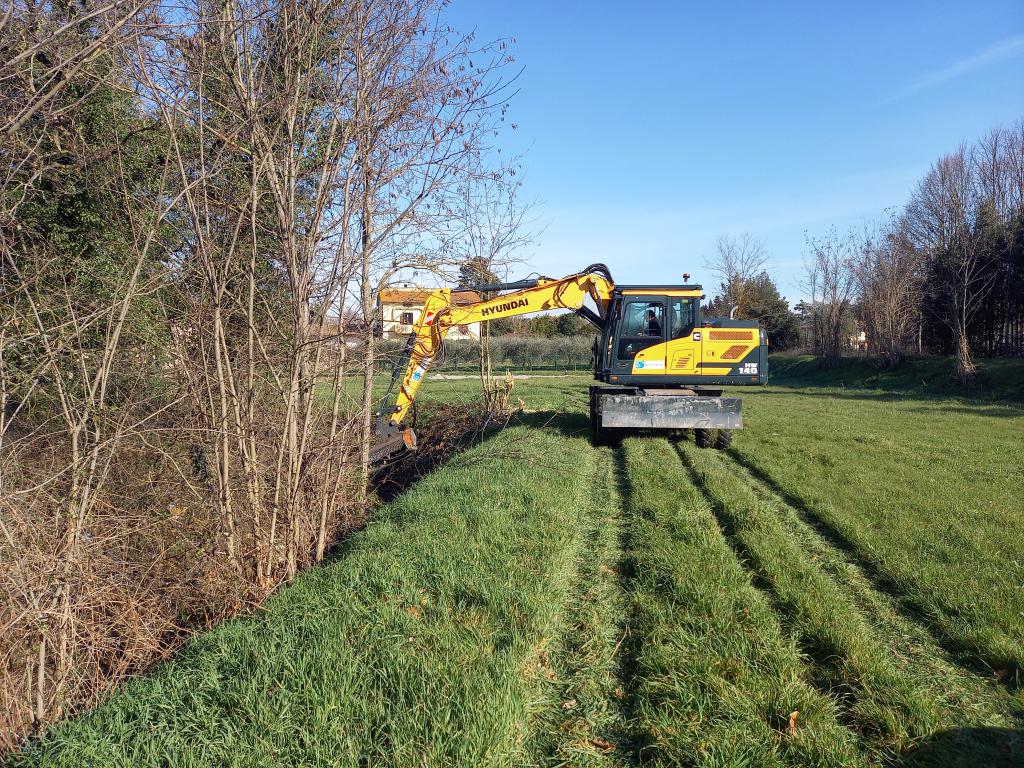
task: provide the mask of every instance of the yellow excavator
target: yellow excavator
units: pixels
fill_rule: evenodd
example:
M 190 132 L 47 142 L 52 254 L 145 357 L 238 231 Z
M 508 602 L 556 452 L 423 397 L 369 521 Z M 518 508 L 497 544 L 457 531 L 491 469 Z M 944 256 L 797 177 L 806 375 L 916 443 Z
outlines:
M 768 372 L 767 336 L 756 321 L 702 317 L 701 301 L 704 297 L 701 285 L 616 285 L 606 265 L 594 264 L 575 274 L 559 279 L 544 278 L 460 287 L 493 297 L 469 304 L 453 304 L 451 288 L 440 288 L 429 293 L 377 413 L 375 432 L 380 441 L 372 450 L 373 463 L 387 463 L 416 448 L 416 434 L 405 422 L 429 368 L 441 351 L 445 336 L 451 327 L 566 308 L 589 320 L 597 329 L 593 358 L 595 383 L 590 386 L 590 411 L 593 439 L 599 444 L 615 441 L 626 430 L 693 430 L 695 442 L 702 447 L 728 448 L 734 431 L 743 427 L 740 398 L 722 396 L 723 386 L 766 384 Z

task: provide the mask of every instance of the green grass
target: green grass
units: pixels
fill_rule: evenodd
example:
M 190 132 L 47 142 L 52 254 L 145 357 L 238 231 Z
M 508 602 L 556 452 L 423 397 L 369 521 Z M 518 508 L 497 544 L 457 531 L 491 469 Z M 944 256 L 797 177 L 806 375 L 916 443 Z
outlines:
M 639 649 L 636 661 L 637 717 L 649 743 L 642 754 L 655 765 L 759 766 L 792 765 L 837 766 L 859 764 L 855 736 L 838 723 L 836 702 L 817 691 L 804 679 L 800 654 L 794 642 L 785 636 L 767 601 L 753 586 L 726 543 L 705 499 L 687 478 L 677 456 L 665 440 L 629 440 L 626 445 L 626 471 L 632 492 L 630 502 L 632 530 L 630 540 L 635 584 L 632 596 Z M 789 716 L 796 711 L 795 728 L 790 733 Z
M 526 375 L 530 378 L 516 378 L 513 390 L 513 402 L 521 398 L 529 411 L 542 411 L 584 413 L 588 402 L 587 385 L 594 380 L 590 373 L 554 373 L 514 372 L 518 376 Z M 431 405 L 440 403 L 449 404 L 480 402 L 480 381 L 475 375 L 467 374 L 463 378 L 451 379 L 428 376 L 418 393 L 416 410 L 424 417 L 429 417 Z M 347 377 L 344 383 L 346 396 L 353 408 L 361 400 L 362 382 L 358 376 Z M 378 375 L 374 382 L 375 407 L 384 394 L 390 381 L 390 376 Z M 330 396 L 330 387 L 322 385 L 318 393 L 325 400 Z M 497 379 L 504 378 L 502 372 Z
M 594 379 L 589 373 L 552 375 L 527 374 L 531 378 L 517 378 L 512 391 L 513 400 L 522 399 L 527 410 L 534 411 L 570 412 L 580 414 L 586 413 L 588 401 L 588 386 Z M 452 380 L 427 380 L 421 388 L 423 408 L 428 408 L 431 402 L 468 402 L 479 398 L 480 385 L 477 378 Z
M 935 733 L 958 733 L 958 740 L 944 744 L 943 760 L 930 760 L 932 765 L 959 765 L 972 760 L 996 766 L 1012 739 L 993 735 L 1014 724 L 1015 705 L 1006 690 L 960 666 L 913 616 L 908 616 L 895 598 L 876 589 L 856 560 L 819 533 L 805 517 L 726 454 L 694 450 L 688 446 L 681 449 L 706 495 L 718 503 L 717 512 L 739 553 L 760 582 L 770 590 L 781 618 L 813 655 L 808 660 L 817 678 L 838 694 L 848 711 L 846 720 L 869 738 L 873 751 L 894 756 L 933 740 Z
M 745 398 L 745 432 L 737 439 L 734 455 L 849 551 L 883 588 L 894 593 L 928 624 L 947 646 L 992 668 L 993 673 L 1010 681 L 1024 669 L 1024 565 L 1020 543 L 1024 538 L 1020 485 L 1024 472 L 1024 409 L 1013 404 L 926 397 L 906 391 L 772 386 L 765 393 Z M 1018 373 L 1024 376 L 1024 367 L 1016 360 Z
M 510 430 L 456 459 L 386 508 L 330 565 L 312 570 L 272 599 L 260 617 L 227 623 L 190 644 L 178 659 L 133 682 L 90 713 L 53 728 L 13 766 L 397 765 L 511 765 L 523 762 L 527 708 L 533 689 L 531 670 L 569 588 L 586 521 L 576 513 L 591 488 L 593 451 L 583 442 L 553 432 L 520 428 Z
M 921 397 L 969 397 L 973 400 L 984 399 L 1017 402 L 1024 402 L 1024 389 L 1021 385 L 1021 376 L 1024 371 L 1024 361 L 1014 358 L 987 359 L 978 361 L 979 369 L 975 382 L 967 388 L 957 381 L 954 359 L 942 357 L 911 357 L 895 368 L 883 368 L 868 358 L 858 357 L 845 359 L 835 368 L 823 369 L 818 359 L 808 355 L 772 355 L 770 359 L 769 382 L 778 385 L 885 390 Z
M 611 451 L 604 449 L 597 452 L 597 469 L 587 511 L 590 525 L 585 531 L 585 546 L 579 551 L 576 577 L 550 645 L 543 650 L 537 669 L 537 692 L 533 708 L 531 756 L 537 765 L 606 766 L 624 765 L 633 748 L 634 735 L 621 668 L 627 659 L 629 626 L 626 622 L 626 600 L 622 585 L 624 520 L 622 515 L 616 463 Z
M 860 360 L 825 373 L 805 358 L 775 358 L 770 386 L 743 390 L 745 426 L 728 452 L 703 451 L 659 438 L 628 438 L 621 449 L 593 449 L 587 439 L 587 375 L 520 379 L 515 387 L 526 408 L 510 427 L 457 457 L 390 504 L 329 563 L 303 575 L 251 619 L 228 623 L 191 643 L 175 660 L 134 681 L 94 710 L 50 729 L 13 766 L 385 765 L 390 766 L 595 766 L 668 765 L 737 766 L 1016 765 L 1024 763 L 1024 589 L 1024 518 L 1018 498 L 1024 467 L 1024 410 L 1021 406 L 1022 361 L 985 361 L 981 388 L 968 400 L 954 382 L 948 360 L 917 360 L 886 374 Z M 476 380 L 428 380 L 419 407 L 476 400 Z
M 867 622 L 835 582 L 829 578 L 783 524 L 772 505 L 757 497 L 745 476 L 717 452 L 699 450 L 688 445 L 682 448 L 684 459 L 714 505 L 739 550 L 771 592 L 779 610 L 812 657 L 831 690 L 844 692 L 849 723 L 860 732 L 880 739 L 882 745 L 898 753 L 938 728 L 943 722 L 937 702 L 918 687 L 910 676 L 900 673 L 889 653 L 873 634 Z

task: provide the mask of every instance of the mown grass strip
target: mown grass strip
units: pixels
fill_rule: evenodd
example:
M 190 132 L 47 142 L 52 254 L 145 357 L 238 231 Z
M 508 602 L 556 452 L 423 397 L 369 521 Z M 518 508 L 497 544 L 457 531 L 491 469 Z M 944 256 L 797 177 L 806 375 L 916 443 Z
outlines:
M 945 647 L 971 667 L 988 666 L 992 675 L 1024 697 L 1024 565 L 1019 542 L 1024 538 L 1024 517 L 1020 513 L 1020 478 L 1024 460 L 1024 409 L 1000 403 L 897 396 L 892 393 L 833 389 L 786 390 L 769 388 L 771 395 L 746 398 L 750 424 L 733 452 L 793 505 L 807 512 L 868 570 L 876 584 L 900 596 L 902 603 L 919 615 Z
M 654 765 L 759 766 L 793 765 L 834 766 L 863 764 L 853 734 L 838 723 L 835 700 L 816 691 L 802 676 L 802 661 L 796 645 L 785 636 L 769 604 L 752 584 L 723 537 L 708 503 L 687 476 L 678 456 L 665 440 L 626 440 L 625 471 L 630 487 L 630 532 L 628 546 L 633 570 L 632 625 L 639 638 L 634 689 L 636 717 L 648 740 L 640 755 Z
M 829 685 L 845 697 L 852 724 L 862 733 L 871 747 L 882 752 L 902 752 L 935 731 L 946 720 L 939 704 L 917 685 L 913 677 L 901 673 L 884 646 L 854 605 L 784 527 L 775 511 L 759 497 L 732 462 L 718 453 L 682 445 L 678 448 L 713 503 L 729 535 L 737 542 L 742 555 L 749 558 L 758 576 L 768 584 L 776 602 L 800 637 L 803 646 L 816 660 Z
M 1007 724 L 1015 707 L 1012 695 L 991 676 L 982 676 L 965 669 L 933 635 L 932 630 L 901 602 L 900 596 L 879 588 L 862 562 L 833 538 L 816 517 L 793 505 L 755 472 L 750 472 L 741 454 L 730 454 L 738 462 L 729 464 L 754 491 L 760 501 L 774 510 L 789 534 L 837 585 L 863 616 L 900 665 L 901 670 L 911 675 L 942 705 L 961 714 L 962 722 L 998 726 Z
M 226 624 L 191 643 L 176 660 L 133 682 L 91 712 L 53 728 L 12 763 L 17 766 L 210 766 L 214 765 L 329 766 L 503 766 L 523 763 L 527 699 L 532 694 L 529 670 L 568 589 L 580 541 L 579 508 L 589 490 L 594 452 L 584 440 L 516 427 L 458 457 L 391 504 L 332 563 L 309 572 L 272 599 L 260 617 Z
M 598 451 L 596 472 L 589 499 L 581 510 L 589 521 L 577 559 L 577 577 L 565 606 L 551 644 L 539 656 L 537 668 L 537 698 L 533 705 L 536 714 L 531 720 L 533 764 L 548 766 L 615 766 L 629 764 L 634 747 L 623 669 L 627 663 L 626 595 L 621 581 L 623 524 L 622 499 L 617 487 L 616 466 L 610 449 Z
M 1008 690 L 994 680 L 972 673 L 956 663 L 925 626 L 908 614 L 895 597 L 878 589 L 856 560 L 815 527 L 815 520 L 780 497 L 775 490 L 741 466 L 742 461 L 728 464 L 754 491 L 760 501 L 772 510 L 799 547 L 828 575 L 869 624 L 874 636 L 893 658 L 901 674 L 911 677 L 926 695 L 936 701 L 957 725 L 938 740 L 929 737 L 926 744 L 914 750 L 915 761 L 936 768 L 946 766 L 1011 764 L 1013 755 L 1024 758 L 1019 728 L 1024 716 Z

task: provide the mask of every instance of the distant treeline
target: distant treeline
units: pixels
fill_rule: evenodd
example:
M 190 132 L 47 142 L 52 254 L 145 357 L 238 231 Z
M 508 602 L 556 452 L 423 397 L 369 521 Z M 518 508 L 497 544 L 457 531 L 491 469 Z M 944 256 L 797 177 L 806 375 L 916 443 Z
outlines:
M 555 315 L 542 315 L 531 317 L 506 318 L 490 321 L 490 335 L 495 336 L 510 336 L 552 338 L 557 337 L 592 336 L 600 331 L 585 319 L 571 312 Z
M 974 356 L 1024 355 L 1024 119 L 1009 128 L 995 128 L 974 144 L 964 144 L 935 161 L 913 191 L 908 203 L 871 226 L 809 238 L 803 289 L 808 298 L 790 308 L 764 269 L 768 259 L 764 246 L 749 235 L 720 238 L 716 254 L 705 266 L 722 281 L 706 312 L 761 320 L 775 349 L 805 347 L 831 366 L 853 348 L 894 366 L 908 354 L 954 355 L 960 380 L 974 377 Z
M 917 185 L 908 203 L 881 223 L 862 232 L 835 233 L 810 241 L 807 287 L 810 294 L 810 339 L 817 353 L 835 359 L 844 344 L 851 317 L 864 333 L 867 352 L 894 363 L 911 351 L 955 355 L 959 377 L 965 381 L 974 375 L 974 355 L 1024 355 L 1024 119 L 1010 128 L 995 128 L 974 144 L 964 144 L 935 161 Z

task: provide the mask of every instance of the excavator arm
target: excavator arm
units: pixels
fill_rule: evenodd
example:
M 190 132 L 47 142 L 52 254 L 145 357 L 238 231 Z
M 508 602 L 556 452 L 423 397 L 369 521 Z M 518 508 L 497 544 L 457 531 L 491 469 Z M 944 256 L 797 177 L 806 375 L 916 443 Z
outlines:
M 444 338 L 452 327 L 558 309 L 573 310 L 600 328 L 604 326 L 614 287 L 608 268 L 602 264 L 595 264 L 578 273 L 560 279 L 538 278 L 534 280 L 473 286 L 479 292 L 500 292 L 496 297 L 466 305 L 453 304 L 451 288 L 440 288 L 430 293 L 403 353 L 395 368 L 390 386 L 377 414 L 375 433 L 384 440 L 373 450 L 373 458 L 377 463 L 391 460 L 417 446 L 413 429 L 403 424 L 414 402 L 419 388 L 443 344 Z M 597 308 L 596 312 L 584 304 L 589 296 Z

